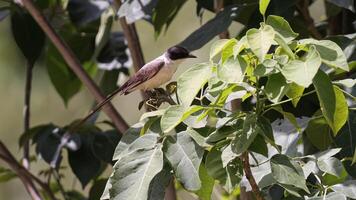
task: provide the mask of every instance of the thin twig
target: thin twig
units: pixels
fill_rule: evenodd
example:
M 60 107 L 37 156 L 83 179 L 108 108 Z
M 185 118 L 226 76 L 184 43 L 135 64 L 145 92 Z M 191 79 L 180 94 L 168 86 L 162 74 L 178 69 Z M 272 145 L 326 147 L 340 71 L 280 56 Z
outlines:
M 7 163 L 10 167 L 17 175 L 20 178 L 29 194 L 31 195 L 32 199 L 36 200 L 40 200 L 42 199 L 40 195 L 39 194 L 38 190 L 35 186 L 34 181 L 39 185 L 41 186 L 44 191 L 48 194 L 48 196 L 51 200 L 55 200 L 56 199 L 53 193 L 50 188 L 47 184 L 43 182 L 31 173 L 19 163 L 17 161 L 11 153 L 4 144 L 0 141 L 0 159 Z
M 243 153 L 241 157 L 243 163 L 243 167 L 244 169 L 245 175 L 250 184 L 252 188 L 252 190 L 257 200 L 262 200 L 264 199 L 260 192 L 259 188 L 255 180 L 251 171 L 251 169 L 249 161 L 249 156 L 247 151 Z
M 309 9 L 309 0 L 301 0 L 296 4 L 297 10 L 301 15 L 304 19 L 306 23 L 308 29 L 312 36 L 317 39 L 321 39 L 323 38 L 322 36 L 315 26 L 314 21 L 310 14 Z
M 32 74 L 34 63 L 27 61 L 26 72 L 25 94 L 24 101 L 23 119 L 24 121 L 24 133 L 28 132 L 28 131 L 30 127 L 30 108 L 32 85 Z M 23 148 L 23 156 L 22 165 L 27 169 L 29 169 L 30 164 L 29 157 L 29 141 L 26 141 Z
M 95 98 L 97 102 L 101 102 L 105 100 L 105 96 L 101 92 L 99 88 L 86 72 L 81 65 L 79 61 L 72 51 L 59 35 L 55 31 L 44 16 L 34 4 L 31 0 L 22 0 L 23 5 L 28 11 L 43 30 L 61 54 L 68 65 L 71 69 L 78 77 L 84 84 Z M 103 109 L 113 122 L 120 133 L 122 133 L 127 130 L 129 126 L 127 124 L 124 120 L 114 108 L 111 103 L 106 104 Z

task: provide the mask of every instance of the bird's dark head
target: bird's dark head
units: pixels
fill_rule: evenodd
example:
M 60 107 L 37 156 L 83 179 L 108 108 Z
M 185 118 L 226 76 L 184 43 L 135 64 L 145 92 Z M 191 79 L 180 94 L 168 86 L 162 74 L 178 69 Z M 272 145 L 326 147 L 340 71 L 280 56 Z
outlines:
M 167 50 L 167 54 L 170 59 L 172 60 L 176 60 L 188 58 L 195 58 L 197 57 L 191 54 L 190 53 L 186 48 L 179 46 L 174 46 L 172 47 Z

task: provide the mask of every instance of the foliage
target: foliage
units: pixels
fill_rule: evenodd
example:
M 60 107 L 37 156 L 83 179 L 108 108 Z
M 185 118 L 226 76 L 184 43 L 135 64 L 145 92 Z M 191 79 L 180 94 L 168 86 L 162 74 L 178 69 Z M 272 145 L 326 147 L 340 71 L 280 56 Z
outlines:
M 246 151 L 250 158 L 249 167 L 261 193 L 265 198 L 278 199 L 308 198 L 313 199 L 355 198 L 356 129 L 355 94 L 355 32 L 352 22 L 355 18 L 353 1 L 325 0 L 327 21 L 340 20 L 335 23 L 313 23 L 308 17 L 308 0 L 225 0 L 221 11 L 178 44 L 192 51 L 199 49 L 237 21 L 245 27 L 231 39 L 216 40 L 210 47 L 209 61 L 193 65 L 177 79 L 176 92 L 168 92 L 174 104 L 143 115 L 138 123 L 129 128 L 121 139 L 118 131 L 111 127 L 104 129 L 98 127 L 95 117 L 73 133 L 67 133 L 78 121 L 65 126 L 60 126 L 47 122 L 24 133 L 19 140 L 20 147 L 31 141 L 37 155 L 47 163 L 49 169 L 42 170 L 40 174 L 46 176 L 55 194 L 60 193 L 67 199 L 84 199 L 82 192 L 70 190 L 60 184 L 61 171 L 64 167 L 63 158 L 68 159 L 69 166 L 84 188 L 90 186 L 89 199 L 115 199 L 164 199 L 165 189 L 173 179 L 181 188 L 202 199 L 210 199 L 214 187 L 221 187 L 227 195 L 239 196 L 239 187 L 246 187 L 249 192 L 252 188 L 246 177 L 246 164 L 242 158 Z M 109 1 L 84 1 L 74 0 L 64 1 L 38 0 L 34 1 L 74 53 L 86 72 L 100 83 L 102 90 L 106 95 L 116 89 L 116 83 L 119 75 L 129 75 L 131 60 L 124 33 L 112 30 L 119 17 L 124 17 L 129 24 L 139 20 L 145 20 L 153 26 L 156 38 L 166 31 L 188 1 L 182 0 L 169 1 L 159 0 L 125 0 L 120 7 Z M 66 105 L 82 88 L 81 82 L 54 45 L 50 43 L 29 13 L 13 2 L 0 1 L 0 20 L 10 15 L 14 40 L 27 61 L 32 64 L 43 60 L 52 84 Z M 202 19 L 205 11 L 217 11 L 214 0 L 196 0 L 197 16 Z M 0 168 L 0 183 L 18 177 L 10 169 Z M 110 166 L 112 171 L 111 177 L 105 177 L 103 171 Z M 51 181 L 51 176 L 59 179 Z M 68 151 L 65 158 L 63 151 Z

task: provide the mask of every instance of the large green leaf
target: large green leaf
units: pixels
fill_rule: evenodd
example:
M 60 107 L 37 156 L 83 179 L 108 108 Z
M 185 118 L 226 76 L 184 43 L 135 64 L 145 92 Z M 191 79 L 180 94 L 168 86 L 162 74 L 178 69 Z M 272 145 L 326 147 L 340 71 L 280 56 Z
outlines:
M 339 90 L 337 86 L 333 86 L 329 78 L 323 71 L 319 70 L 319 71 L 313 80 L 313 83 L 317 93 L 320 104 L 321 109 L 323 114 L 329 125 L 333 131 L 335 136 L 338 132 L 346 122 L 348 117 L 348 106 L 344 94 Z
M 173 168 L 175 173 L 175 177 L 180 181 L 187 190 L 196 191 L 201 188 L 201 182 L 199 176 L 199 167 L 204 153 L 204 149 L 198 145 L 188 133 L 184 131 L 177 134 L 177 138 L 176 139 L 172 137 L 165 140 L 164 147 L 164 155 L 170 163 Z
M 235 59 L 231 57 L 225 62 L 222 64 L 218 66 L 217 71 L 218 78 L 223 81 L 229 83 L 238 83 L 242 81 L 243 80 L 247 65 L 246 61 L 241 56 L 237 56 L 236 59 Z
M 200 63 L 202 64 L 197 64 L 190 68 L 182 74 L 180 76 L 178 79 L 177 84 L 177 91 L 180 102 L 184 107 L 189 107 L 196 95 L 199 91 L 207 82 L 210 77 L 212 72 L 211 65 L 212 64 L 206 63 Z
M 139 138 L 141 129 L 142 126 L 137 127 L 133 126 L 134 127 L 130 127 L 123 135 L 118 145 L 116 146 L 112 160 L 115 160 L 113 161 L 120 159 L 120 158 L 123 153 L 123 152 L 127 151 L 128 147 L 134 142 L 137 142 L 141 140 L 136 140 Z
M 44 45 L 45 39 L 45 35 L 41 29 L 29 13 L 27 13 L 19 9 L 18 7 L 14 6 L 14 11 L 11 15 L 11 29 L 16 43 L 25 57 L 29 63 L 33 64 L 37 60 L 41 53 Z
M 265 15 L 265 13 L 270 2 L 270 0 L 260 0 L 259 3 L 259 9 L 261 14 L 264 15 Z
M 280 34 L 283 39 L 284 39 L 287 44 L 298 36 L 298 34 L 294 32 L 287 21 L 282 17 L 273 15 L 269 15 L 266 22 L 268 25 L 272 26 L 275 31 L 279 34 Z
M 289 88 L 285 78 L 284 77 L 281 73 L 276 73 L 278 74 L 273 74 L 268 77 L 268 80 L 266 85 L 265 90 L 267 97 L 271 102 L 276 103 L 280 101 L 285 95 L 287 92 Z
M 300 41 L 301 44 L 308 44 L 315 45 L 316 49 L 319 53 L 323 63 L 324 63 L 329 66 L 342 69 L 349 72 L 349 68 L 346 57 L 344 53 L 340 47 L 334 42 L 329 40 L 320 40 L 320 41 L 313 39 L 305 39 Z
M 246 33 L 248 45 L 261 62 L 263 62 L 266 55 L 272 44 L 274 39 L 275 33 L 272 27 L 268 25 L 265 25 L 259 29 L 251 29 Z
M 321 60 L 319 54 L 314 46 L 311 46 L 307 55 L 304 60 L 305 61 L 299 60 L 293 60 L 286 64 L 282 69 L 282 73 L 286 78 L 286 79 L 294 82 L 301 86 L 306 87 L 307 87 L 311 84 L 313 79 L 317 72 L 321 64 Z
M 65 104 L 67 105 L 68 101 L 77 93 L 79 92 L 82 86 L 82 83 L 68 66 L 62 57 L 53 45 L 50 45 L 47 51 L 47 63 L 46 63 L 49 76 L 56 90 L 62 98 Z M 93 62 L 89 62 L 82 65 L 89 74 L 94 74 L 96 70 L 96 66 Z
M 151 182 L 156 175 L 162 170 L 163 166 L 163 158 L 162 145 L 157 143 L 157 137 L 152 137 L 151 134 L 147 134 L 141 137 L 144 141 L 141 143 L 132 143 L 129 147 L 127 151 L 120 158 L 115 164 L 113 173 L 109 179 L 109 183 L 111 184 L 111 188 L 109 188 L 110 199 L 124 200 L 129 199 L 143 200 L 147 200 L 148 196 L 149 187 Z M 142 146 L 143 143 L 150 143 L 150 145 Z
M 247 150 L 261 130 L 261 129 L 258 125 L 257 120 L 257 116 L 253 114 L 248 114 L 250 115 L 247 115 L 244 121 L 242 132 L 237 134 L 235 138 L 232 142 L 232 151 L 237 154 L 240 154 Z
M 202 184 L 201 188 L 197 191 L 194 193 L 198 195 L 200 200 L 211 200 L 211 196 L 214 186 L 215 181 L 212 177 L 211 178 L 207 172 L 207 170 L 204 165 L 200 165 L 199 172 L 199 176 Z
M 350 180 L 343 183 L 339 184 L 338 184 L 331 186 L 331 189 L 337 192 L 341 193 L 350 198 L 355 199 L 356 199 L 356 180 Z
M 306 182 L 304 177 L 303 174 L 302 168 L 295 161 L 291 160 L 286 156 L 281 154 L 276 154 L 278 155 L 273 156 L 270 161 L 273 178 L 279 183 L 299 188 L 304 190 L 309 193 L 309 191 L 307 187 L 306 186 Z

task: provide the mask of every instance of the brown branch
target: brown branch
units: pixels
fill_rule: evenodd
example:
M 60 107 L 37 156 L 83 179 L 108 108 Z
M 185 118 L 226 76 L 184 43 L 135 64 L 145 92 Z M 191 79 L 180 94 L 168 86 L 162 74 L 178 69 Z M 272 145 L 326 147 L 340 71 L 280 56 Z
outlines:
M 30 105 L 32 86 L 32 75 L 34 63 L 31 62 L 27 60 L 26 73 L 25 93 L 24 102 L 23 118 L 24 122 L 24 133 L 28 132 L 28 131 L 30 127 Z M 29 157 L 29 141 L 26 141 L 23 148 L 23 156 L 22 165 L 27 169 L 29 169 L 30 164 Z
M 56 199 L 49 186 L 32 174 L 19 163 L 17 161 L 11 153 L 4 144 L 0 141 L 0 159 L 7 163 L 10 167 L 17 175 L 20 178 L 29 194 L 30 194 L 31 198 L 35 200 L 40 200 L 42 199 L 33 181 L 34 181 L 39 184 L 42 188 L 48 195 L 51 200 L 55 200 Z
M 315 26 L 314 21 L 310 14 L 309 9 L 309 0 L 300 0 L 296 5 L 297 9 L 300 14 L 304 19 L 306 23 L 308 29 L 312 36 L 317 39 L 321 39 L 323 38 L 322 36 Z
M 56 47 L 61 54 L 68 65 L 71 69 L 85 85 L 94 97 L 97 102 L 101 102 L 105 100 L 105 96 L 101 92 L 99 88 L 86 72 L 81 65 L 79 61 L 76 57 L 72 51 L 59 35 L 55 31 L 44 16 L 38 9 L 31 0 L 22 0 L 22 4 L 28 11 L 32 16 L 40 27 L 41 27 L 48 37 Z M 113 104 L 109 103 L 104 106 L 104 111 L 109 117 L 113 122 L 120 133 L 125 132 L 129 127 L 122 117 L 119 114 L 112 105 Z
M 255 180 L 251 171 L 251 169 L 249 161 L 249 156 L 247 151 L 243 153 L 241 157 L 243 163 L 243 167 L 245 174 L 246 177 L 250 184 L 252 188 L 253 193 L 254 193 L 257 200 L 262 200 L 264 199 L 260 192 L 259 188 Z
M 214 10 L 216 14 L 220 12 L 224 9 L 224 0 L 214 0 Z M 219 34 L 219 38 L 222 39 L 229 39 L 230 37 L 230 35 L 228 30 L 225 31 Z

